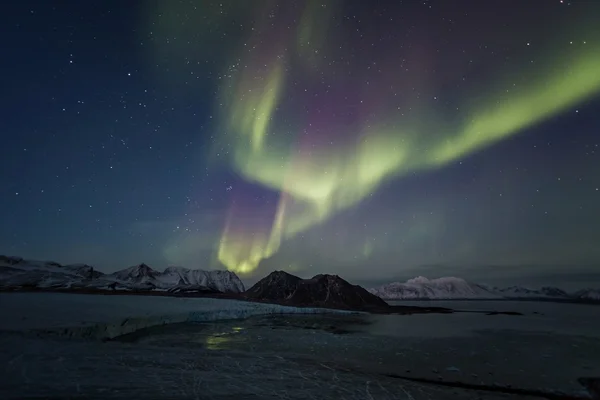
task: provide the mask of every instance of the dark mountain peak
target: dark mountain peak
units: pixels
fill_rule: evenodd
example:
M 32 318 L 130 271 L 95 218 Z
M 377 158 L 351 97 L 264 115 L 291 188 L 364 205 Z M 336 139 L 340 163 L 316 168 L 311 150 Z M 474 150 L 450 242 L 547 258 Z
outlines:
M 159 273 L 155 271 L 145 263 L 141 263 L 141 264 L 134 266 L 110 274 L 114 276 L 118 279 L 126 281 L 138 281 L 150 278 L 152 279 L 156 277 Z
M 0 262 L 5 263 L 9 265 L 16 265 L 22 262 L 23 260 L 23 258 L 14 256 L 10 256 L 0 255 Z
M 334 274 L 318 274 L 311 278 L 310 280 L 325 282 L 329 284 L 339 284 L 351 286 L 356 286 L 351 284 L 350 283 L 339 276 Z
M 297 281 L 302 280 L 302 279 L 296 276 L 281 270 L 276 270 L 278 271 L 274 271 L 268 275 L 264 278 L 262 279 L 268 279 L 272 281 L 280 280 L 284 280 Z
M 168 266 L 163 272 L 164 274 L 168 274 L 175 273 L 175 274 L 183 272 L 187 272 L 191 271 L 191 269 L 180 266 L 176 266 L 170 265 L 172 266 Z
M 274 271 L 256 283 L 253 287 L 277 286 L 284 287 L 295 287 L 302 279 L 298 277 L 288 273 L 284 271 Z
M 93 266 L 86 264 L 70 264 L 68 265 L 64 265 L 63 268 L 74 272 L 80 276 L 89 279 L 95 279 L 100 277 L 104 275 L 103 273 L 97 270 Z
M 259 281 L 244 293 L 247 297 L 259 300 L 272 300 L 283 301 L 293 294 L 299 283 L 302 279 L 283 271 L 274 271 Z
M 540 289 L 540 291 L 544 294 L 549 296 L 560 297 L 568 297 L 568 293 L 567 293 L 561 289 L 554 287 L 549 287 L 545 286 Z
M 314 276 L 313 277 L 312 279 L 320 280 L 321 279 L 333 280 L 338 279 L 344 280 L 337 275 L 333 274 L 318 274 Z
M 158 272 L 152 269 L 151 267 L 144 263 L 140 263 L 134 270 L 138 277 L 144 276 L 147 277 L 154 277 L 156 276 Z
M 273 276 L 280 276 L 291 277 L 299 279 L 302 279 L 285 271 L 281 270 L 276 270 L 272 272 L 266 277 Z
M 63 266 L 60 263 L 52 261 L 46 261 L 45 264 L 46 266 L 53 267 L 57 267 L 59 268 Z
M 273 301 L 294 306 L 308 306 L 336 308 L 358 310 L 383 309 L 389 307 L 386 302 L 359 286 L 353 285 L 336 275 L 320 274 L 308 279 L 302 279 L 283 271 L 274 271 L 251 287 L 245 294 L 249 299 Z

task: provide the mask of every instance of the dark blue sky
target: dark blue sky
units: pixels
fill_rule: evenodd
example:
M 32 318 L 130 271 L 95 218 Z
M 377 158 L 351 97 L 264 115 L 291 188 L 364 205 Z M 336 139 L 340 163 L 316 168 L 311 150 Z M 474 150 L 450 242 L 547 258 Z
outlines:
M 510 2 L 497 3 L 472 1 L 385 2 L 341 1 L 325 2 L 151 1 L 22 1 L 4 5 L 2 16 L 2 58 L 0 190 L 0 253 L 61 262 L 85 262 L 110 272 L 142 261 L 160 269 L 174 263 L 196 268 L 224 268 L 223 252 L 235 255 L 234 270 L 256 248 L 265 249 L 286 191 L 291 198 L 276 251 L 263 253 L 259 265 L 243 276 L 252 281 L 273 269 L 285 269 L 303 276 L 321 272 L 335 273 L 360 284 L 380 283 L 420 275 L 431 277 L 457 275 L 484 282 L 519 282 L 584 286 L 597 277 L 600 258 L 600 78 L 585 73 L 585 65 L 599 66 L 600 32 L 592 17 L 600 12 L 596 2 Z M 409 162 L 394 164 L 393 171 L 359 191 L 344 189 L 358 186 L 363 175 L 388 155 L 384 145 L 360 163 L 349 156 L 354 142 L 364 137 L 400 143 L 403 127 L 435 129 L 405 137 L 420 143 L 409 148 Z M 269 180 L 280 156 L 275 144 L 252 154 L 239 139 L 255 133 L 273 81 L 280 90 L 277 105 L 269 108 L 267 135 L 302 151 L 289 163 L 285 183 Z M 504 120 L 526 119 L 489 143 L 470 145 L 459 127 L 494 113 L 501 115 L 484 124 L 483 134 L 490 138 Z M 293 208 L 312 195 L 311 179 L 319 189 L 320 173 L 338 173 L 345 181 L 317 200 L 327 211 Z M 445 161 L 428 157 L 447 140 L 461 146 Z M 296 233 L 294 226 L 312 216 L 317 219 Z M 553 105 L 549 98 L 570 99 Z M 558 82 L 568 74 L 574 81 Z M 391 131 L 377 137 L 376 129 Z M 254 170 L 249 160 L 259 160 Z

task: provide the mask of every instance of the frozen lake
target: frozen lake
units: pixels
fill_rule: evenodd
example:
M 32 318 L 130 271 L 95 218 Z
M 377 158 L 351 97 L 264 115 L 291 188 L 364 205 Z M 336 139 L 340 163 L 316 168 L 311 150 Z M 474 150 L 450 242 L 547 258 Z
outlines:
M 581 377 L 600 376 L 600 332 L 597 315 L 600 307 L 585 305 L 502 301 L 406 302 L 407 305 L 439 306 L 465 310 L 519 311 L 525 315 L 489 315 L 478 313 L 391 315 L 337 314 L 281 315 L 282 307 L 211 299 L 184 299 L 131 296 L 109 296 L 34 294 L 0 294 L 2 325 L 0 333 L 0 376 L 0 398 L 44 397 L 126 398 L 305 399 L 312 398 L 383 399 L 531 399 L 536 397 L 440 386 L 437 382 L 525 389 L 530 391 L 561 392 L 585 398 L 587 393 L 576 380 Z M 51 335 L 45 329 L 76 327 L 95 323 L 119 326 L 137 318 L 137 327 L 144 328 L 146 320 L 159 325 L 138 330 L 108 342 L 90 340 L 96 336 Z M 424 378 L 428 383 L 411 381 Z
M 393 315 L 253 317 L 242 321 L 224 321 L 217 324 L 187 324 L 162 328 L 141 333 L 127 339 L 139 344 L 162 347 L 202 348 L 220 352 L 231 351 L 296 358 L 301 357 L 365 371 L 438 381 L 460 382 L 477 385 L 517 387 L 531 390 L 558 391 L 581 395 L 582 389 L 577 378 L 591 376 L 600 376 L 600 332 L 596 315 L 600 308 L 586 305 L 524 302 L 436 302 L 431 305 L 476 311 L 518 311 L 524 315 L 489 315 L 477 313 Z M 408 305 L 431 304 L 407 302 Z
M 600 305 L 525 301 L 478 301 L 389 301 L 393 305 L 421 306 L 434 307 L 447 307 L 455 310 L 478 311 L 514 311 L 522 313 L 522 316 L 499 315 L 491 316 L 483 316 L 475 313 L 443 314 L 416 314 L 410 316 L 410 323 L 406 323 L 392 315 L 381 315 L 369 316 L 372 323 L 368 328 L 368 332 L 372 334 L 400 337 L 442 337 L 472 335 L 484 330 L 512 330 L 524 332 L 543 332 L 556 334 L 589 336 L 599 338 L 600 334 Z

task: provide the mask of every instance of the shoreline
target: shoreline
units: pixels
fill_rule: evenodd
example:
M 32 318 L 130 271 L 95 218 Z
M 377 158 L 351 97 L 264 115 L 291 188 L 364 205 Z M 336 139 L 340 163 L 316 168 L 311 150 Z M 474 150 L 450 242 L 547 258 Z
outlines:
M 14 288 L 0 287 L 0 293 L 52 293 L 111 296 L 134 296 L 180 298 L 205 298 L 229 300 L 234 300 L 244 302 L 302 308 L 321 308 L 361 312 L 373 314 L 397 314 L 401 315 L 420 314 L 481 313 L 491 315 L 503 314 L 510 315 L 523 315 L 515 311 L 482 310 L 463 310 L 444 307 L 416 305 L 420 303 L 467 302 L 509 302 L 548 303 L 600 306 L 600 300 L 584 299 L 523 298 L 474 298 L 424 299 L 381 299 L 388 304 L 389 308 L 360 308 L 360 309 L 320 303 L 304 304 L 296 304 L 284 301 L 277 301 L 254 299 L 248 297 L 241 293 L 228 293 L 212 291 L 200 292 L 171 292 L 167 290 L 110 290 L 83 288 L 76 288 L 72 289 L 58 288 L 22 287 Z M 415 305 L 405 305 L 389 304 L 392 302 L 415 303 Z
M 442 299 L 438 298 L 431 299 L 421 298 L 399 299 L 389 299 L 383 298 L 384 301 L 389 302 L 442 302 L 455 301 L 459 302 L 480 301 L 486 302 L 491 301 L 503 302 L 520 301 L 534 302 L 557 303 L 583 304 L 586 305 L 600 305 L 600 300 L 586 299 L 556 298 L 532 297 L 505 297 L 501 298 L 446 298 Z
M 238 301 L 259 304 L 299 308 L 310 308 L 338 310 L 342 311 L 361 312 L 372 314 L 397 315 L 428 314 L 476 313 L 491 315 L 523 315 L 514 311 L 482 310 L 481 311 L 463 310 L 459 310 L 443 307 L 391 305 L 387 308 L 373 308 L 355 309 L 324 304 L 294 304 L 283 301 L 279 302 L 273 301 L 252 299 L 247 297 L 242 294 L 209 292 L 203 293 L 174 293 L 166 291 L 153 291 L 133 290 L 129 291 L 121 290 L 102 290 L 85 288 L 79 289 L 50 289 L 37 288 L 20 288 L 10 289 L 4 288 L 0 289 L 0 293 L 52 293 L 109 296 L 135 296 L 158 297 L 183 298 L 206 298 Z M 429 300 L 419 300 L 414 299 L 413 302 L 425 301 Z M 462 299 L 466 301 L 469 299 Z

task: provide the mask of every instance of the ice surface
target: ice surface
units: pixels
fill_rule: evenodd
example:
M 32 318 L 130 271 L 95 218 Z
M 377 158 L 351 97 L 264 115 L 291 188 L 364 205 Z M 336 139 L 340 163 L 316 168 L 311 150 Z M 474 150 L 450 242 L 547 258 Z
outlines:
M 404 325 L 401 329 L 397 329 L 397 319 L 387 315 L 370 316 L 374 323 L 368 327 L 371 334 L 379 334 L 401 338 L 410 337 L 420 337 L 424 338 L 458 336 L 473 336 L 482 331 L 510 330 L 524 332 L 544 332 L 553 334 L 586 336 L 600 338 L 600 320 L 597 316 L 600 312 L 600 306 L 592 304 L 541 302 L 510 300 L 489 300 L 483 301 L 477 300 L 467 301 L 438 300 L 434 301 L 419 301 L 417 305 L 427 307 L 447 307 L 455 310 L 476 311 L 512 311 L 522 313 L 522 316 L 500 315 L 490 316 L 473 313 L 437 314 L 417 314 L 410 316 L 411 323 Z M 400 305 L 415 306 L 415 301 L 388 301 L 392 305 Z
M 211 321 L 225 319 L 244 318 L 252 315 L 290 313 L 344 313 L 343 311 L 314 308 L 300 308 L 232 300 L 207 298 L 188 298 L 153 296 L 123 295 L 87 295 L 56 293 L 0 293 L 0 318 L 3 322 L 2 330 L 53 330 L 69 336 L 82 336 L 98 338 L 111 338 L 143 328 L 170 323 L 201 321 Z
M 255 354 L 244 352 L 215 352 L 199 348 L 173 347 L 153 347 L 134 344 L 88 342 L 90 341 L 44 339 L 5 334 L 0 336 L 0 399 L 44 398 L 109 399 L 133 399 L 272 400 L 326 400 L 330 399 L 361 400 L 533 400 L 537 398 L 489 393 L 469 390 L 440 387 L 377 375 L 337 369 L 327 364 L 300 357 L 284 357 L 274 354 Z
M 41 293 L 0 293 L 0 399 L 41 397 L 68 398 L 237 399 L 509 399 L 534 399 L 529 397 L 444 387 L 388 377 L 389 373 L 439 381 L 446 380 L 469 383 L 561 391 L 584 396 L 585 392 L 576 382 L 577 377 L 598 375 L 600 371 L 600 340 L 590 329 L 585 337 L 578 333 L 583 325 L 575 326 L 572 330 L 552 332 L 553 327 L 592 314 L 596 306 L 540 303 L 544 306 L 572 307 L 554 314 L 549 307 L 534 315 L 517 316 L 470 314 L 393 316 L 356 314 L 352 316 L 376 320 L 373 325 L 358 327 L 356 332 L 344 335 L 310 329 L 274 329 L 261 323 L 249 328 L 251 318 L 244 321 L 228 319 L 256 315 L 278 314 L 283 322 L 297 317 L 280 313 L 323 312 L 336 318 L 347 314 L 336 310 L 304 309 L 220 299 Z M 101 342 L 87 339 L 112 337 L 141 328 L 172 322 L 204 321 L 227 319 L 212 325 L 215 331 L 200 329 L 200 335 L 183 333 L 130 343 Z M 519 329 L 520 324 L 531 326 L 528 332 Z M 234 332 L 241 340 L 227 340 Z M 428 330 L 437 334 L 421 336 Z M 451 331 L 456 325 L 463 331 Z M 323 317 L 313 314 L 314 321 Z M 565 320 L 567 314 L 575 316 Z
M 223 351 L 246 351 L 258 357 L 271 354 L 286 358 L 304 357 L 315 361 L 373 373 L 398 375 L 435 381 L 456 382 L 467 384 L 518 388 L 532 391 L 559 392 L 581 395 L 585 390 L 577 380 L 583 376 L 600 376 L 600 339 L 590 331 L 586 336 L 578 335 L 574 328 L 569 335 L 566 330 L 554 332 L 550 326 L 536 325 L 536 320 L 524 321 L 531 325 L 527 331 L 512 329 L 518 326 L 510 320 L 524 320 L 517 316 L 473 314 L 432 315 L 430 319 L 414 318 L 422 315 L 362 315 L 349 317 L 336 315 L 318 316 L 291 315 L 283 317 L 262 316 L 240 321 L 226 321 L 198 326 L 159 327 L 135 336 L 133 340 L 139 345 L 162 347 L 208 348 Z M 385 331 L 380 324 L 366 325 L 358 322 L 366 318 L 371 319 L 386 318 Z M 587 307 L 588 316 L 594 315 L 588 306 L 568 304 L 573 308 Z M 419 335 L 428 329 L 435 331 L 425 336 Z M 453 326 L 460 326 L 463 331 L 453 330 Z M 438 322 L 434 321 L 437 316 L 445 317 Z

